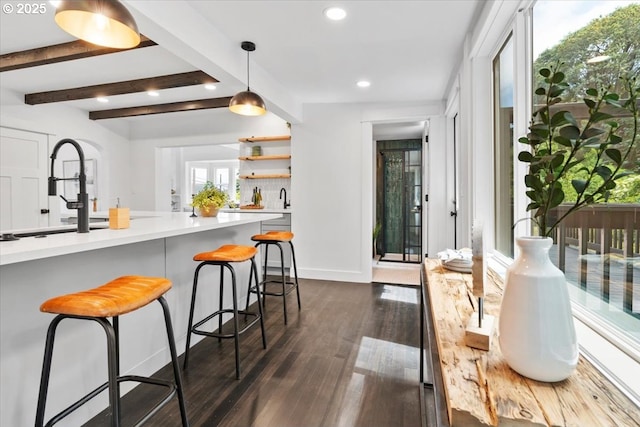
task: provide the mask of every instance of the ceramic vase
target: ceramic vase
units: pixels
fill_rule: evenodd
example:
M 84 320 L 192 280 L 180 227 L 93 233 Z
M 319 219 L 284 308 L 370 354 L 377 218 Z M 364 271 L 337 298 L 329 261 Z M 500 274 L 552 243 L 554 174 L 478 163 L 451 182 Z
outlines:
M 549 257 L 549 250 L 553 243 L 551 238 L 537 237 L 523 237 L 516 240 L 521 254 L 507 270 L 504 293 L 499 316 L 499 341 L 502 354 L 510 367 L 521 375 L 538 381 L 553 382 L 564 380 L 574 372 L 578 361 L 578 346 L 568 291 L 564 273 L 553 265 Z
M 200 215 L 204 217 L 213 217 L 217 216 L 219 210 L 220 209 L 215 206 L 211 205 L 208 206 L 199 208 Z

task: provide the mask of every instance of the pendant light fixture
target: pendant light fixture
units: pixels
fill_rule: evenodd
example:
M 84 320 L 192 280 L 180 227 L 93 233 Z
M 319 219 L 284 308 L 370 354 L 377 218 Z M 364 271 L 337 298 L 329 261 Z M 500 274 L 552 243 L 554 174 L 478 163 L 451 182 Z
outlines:
M 137 46 L 140 42 L 140 35 L 134 18 L 124 5 L 117 0 L 62 0 L 57 8 L 55 15 L 55 21 L 63 30 L 80 39 L 98 45 L 112 48 L 125 49 Z
M 266 113 L 266 107 L 262 98 L 257 94 L 251 91 L 249 85 L 249 52 L 254 51 L 256 47 L 254 43 L 249 41 L 243 41 L 241 44 L 242 49 L 247 52 L 247 90 L 238 93 L 230 100 L 229 109 L 234 113 L 247 116 L 258 116 Z

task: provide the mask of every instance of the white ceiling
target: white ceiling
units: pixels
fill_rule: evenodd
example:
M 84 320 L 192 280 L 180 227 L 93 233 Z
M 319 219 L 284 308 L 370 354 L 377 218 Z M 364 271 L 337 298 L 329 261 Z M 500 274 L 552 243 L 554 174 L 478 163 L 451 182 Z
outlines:
M 141 32 L 160 45 L 126 52 L 0 73 L 0 87 L 21 94 L 77 87 L 202 69 L 220 81 L 215 91 L 206 91 L 202 86 L 164 90 L 157 99 L 143 93 L 112 97 L 106 106 L 91 99 L 65 102 L 65 104 L 87 111 L 233 95 L 246 86 L 246 53 L 239 48 L 242 40 L 256 42 L 257 50 L 251 54 L 251 88 L 266 98 L 268 109 L 288 121 L 300 120 L 303 103 L 407 103 L 442 102 L 461 55 L 464 39 L 482 0 L 351 1 L 295 0 L 276 1 L 124 0 L 138 22 Z M 74 40 L 54 24 L 54 8 L 47 1 L 45 14 L 0 13 L 0 53 L 4 54 Z M 231 113 L 223 109 L 108 120 L 126 120 L 138 135 L 169 118 L 187 118 L 192 129 L 198 121 L 208 122 Z M 329 22 L 322 14 L 325 7 L 341 5 L 349 13 L 344 21 Z M 371 80 L 372 85 L 364 90 L 354 84 L 361 79 Z M 9 3 L 15 6 L 22 2 L 1 0 L 2 5 Z

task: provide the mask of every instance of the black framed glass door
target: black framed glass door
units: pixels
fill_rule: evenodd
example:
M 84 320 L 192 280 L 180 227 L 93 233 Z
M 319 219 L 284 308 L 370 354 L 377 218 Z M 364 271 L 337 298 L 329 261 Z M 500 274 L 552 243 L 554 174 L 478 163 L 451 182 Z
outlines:
M 378 220 L 381 225 L 380 239 L 378 248 L 382 261 L 417 263 L 421 262 L 422 244 L 422 152 L 420 140 L 404 140 L 400 141 L 378 141 L 379 154 L 378 183 L 382 185 L 378 190 Z

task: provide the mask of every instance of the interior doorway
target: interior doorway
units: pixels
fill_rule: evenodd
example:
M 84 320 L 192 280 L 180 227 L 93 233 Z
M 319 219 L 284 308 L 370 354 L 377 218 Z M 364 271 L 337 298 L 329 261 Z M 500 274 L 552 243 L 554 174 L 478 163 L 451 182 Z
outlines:
M 376 148 L 377 157 L 376 166 L 376 222 L 379 226 L 379 232 L 376 241 L 376 251 L 380 256 L 380 261 L 407 263 L 420 263 L 422 259 L 422 148 L 421 139 L 404 139 L 402 140 L 378 140 Z

